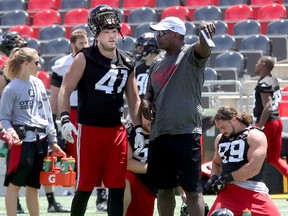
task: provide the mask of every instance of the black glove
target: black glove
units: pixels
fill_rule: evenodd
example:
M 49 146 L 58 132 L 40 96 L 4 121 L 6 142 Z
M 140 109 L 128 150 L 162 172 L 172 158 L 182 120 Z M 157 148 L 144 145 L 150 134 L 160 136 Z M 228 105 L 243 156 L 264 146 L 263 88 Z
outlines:
M 209 193 L 213 192 L 213 191 L 212 187 L 215 182 L 218 178 L 218 176 L 217 175 L 213 175 L 206 183 L 205 186 L 205 190 L 206 188 L 207 192 L 211 192 Z
M 233 177 L 231 173 L 228 173 L 224 175 L 219 177 L 214 183 L 212 186 L 212 190 L 217 193 L 222 190 L 225 186 L 225 183 L 228 183 L 234 181 Z

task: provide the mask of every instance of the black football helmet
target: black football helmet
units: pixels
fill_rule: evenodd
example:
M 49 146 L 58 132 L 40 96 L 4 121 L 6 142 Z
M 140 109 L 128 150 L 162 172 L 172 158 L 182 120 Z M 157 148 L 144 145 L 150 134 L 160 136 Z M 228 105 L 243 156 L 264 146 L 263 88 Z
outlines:
M 18 32 L 14 31 L 10 32 L 6 31 L 0 37 L 0 51 L 7 56 L 9 56 L 11 52 L 14 48 L 19 47 L 17 48 L 25 47 L 29 44 L 28 43 L 26 39 L 21 37 Z
M 149 32 L 143 34 L 136 39 L 135 46 L 134 54 L 137 61 L 142 61 L 146 59 L 150 56 L 151 53 L 156 52 L 154 53 L 159 53 L 160 51 L 157 40 L 154 34 L 154 33 Z M 138 49 L 139 45 L 140 46 L 144 47 L 142 49 Z
M 226 208 L 221 208 L 217 209 L 211 213 L 211 216 L 234 216 L 234 213 L 230 210 Z
M 121 21 L 119 17 L 119 15 L 117 11 L 108 5 L 104 4 L 101 4 L 90 10 L 88 17 L 88 26 L 91 31 L 94 35 L 98 35 L 100 31 L 101 31 L 106 28 L 106 29 L 110 29 L 117 28 L 119 32 L 122 26 Z

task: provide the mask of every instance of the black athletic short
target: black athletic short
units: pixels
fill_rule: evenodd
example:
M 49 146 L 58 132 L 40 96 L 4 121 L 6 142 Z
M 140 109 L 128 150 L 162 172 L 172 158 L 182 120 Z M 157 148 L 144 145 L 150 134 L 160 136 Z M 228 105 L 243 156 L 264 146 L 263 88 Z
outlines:
M 15 185 L 20 186 L 27 186 L 39 189 L 41 185 L 40 184 L 40 173 L 43 169 L 43 160 L 44 158 L 47 154 L 48 148 L 48 144 L 46 139 L 40 140 L 43 151 L 44 154 L 39 154 L 36 142 L 23 142 L 21 156 L 18 168 L 16 172 L 9 175 L 6 174 L 4 184 L 4 186 L 8 186 L 10 182 Z
M 200 134 L 182 134 L 180 135 L 162 135 L 149 143 L 148 156 L 148 168 L 147 173 L 151 179 L 156 184 L 158 189 L 169 189 L 174 188 L 178 186 L 182 186 L 185 191 L 194 192 L 200 192 L 201 190 L 200 184 L 201 170 L 201 155 Z

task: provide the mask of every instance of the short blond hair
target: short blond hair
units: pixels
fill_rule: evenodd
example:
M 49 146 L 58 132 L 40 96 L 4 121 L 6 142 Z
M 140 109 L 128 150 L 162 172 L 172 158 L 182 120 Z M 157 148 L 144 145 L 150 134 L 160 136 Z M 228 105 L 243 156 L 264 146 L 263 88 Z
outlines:
M 77 39 L 82 39 L 87 37 L 87 33 L 85 29 L 81 28 L 78 28 L 78 29 L 73 30 L 70 37 L 70 43 L 75 43 Z

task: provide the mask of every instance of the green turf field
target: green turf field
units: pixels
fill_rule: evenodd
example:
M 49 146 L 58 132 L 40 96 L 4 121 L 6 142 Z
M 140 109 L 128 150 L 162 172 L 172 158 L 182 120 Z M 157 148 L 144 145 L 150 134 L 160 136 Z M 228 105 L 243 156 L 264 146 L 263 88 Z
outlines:
M 288 216 L 288 204 L 287 197 L 288 199 L 288 194 L 284 195 L 272 195 L 272 197 L 276 204 L 279 208 L 282 216 Z M 95 196 L 91 196 L 86 213 L 87 216 L 108 215 L 104 213 L 102 213 L 96 212 L 95 202 L 96 198 Z M 55 215 L 55 212 L 54 214 L 52 213 L 48 214 L 47 211 L 47 204 L 46 197 L 41 196 L 40 199 L 41 212 L 41 216 L 51 215 Z M 59 196 L 55 199 L 60 202 L 66 207 L 70 207 L 71 202 L 72 198 L 71 196 Z M 1 198 L 0 196 L 0 215 L 6 215 L 5 208 L 4 199 L 3 195 Z M 179 216 L 180 214 L 181 200 L 179 196 L 176 196 L 177 200 L 177 206 L 175 212 L 175 216 Z M 215 196 L 205 196 L 205 201 L 210 207 L 213 202 L 215 198 Z M 20 197 L 21 203 L 26 213 L 26 214 L 23 215 L 28 215 L 26 206 L 25 205 L 25 197 Z M 155 208 L 154 215 L 158 216 L 157 210 L 155 204 Z M 61 215 L 65 216 L 70 214 L 66 214 L 62 213 L 63 214 L 58 214 L 56 215 Z

